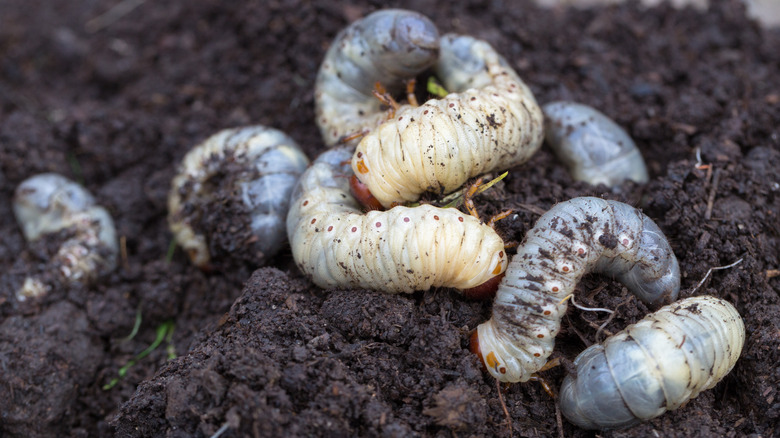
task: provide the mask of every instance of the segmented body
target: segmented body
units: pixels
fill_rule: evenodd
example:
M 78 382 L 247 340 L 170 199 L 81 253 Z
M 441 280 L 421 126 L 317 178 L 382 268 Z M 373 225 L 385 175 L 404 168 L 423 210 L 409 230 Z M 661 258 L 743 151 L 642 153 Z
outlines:
M 428 205 L 412 208 L 396 207 L 387 211 L 373 211 L 363 214 L 356 200 L 350 195 L 348 178 L 351 174 L 348 164 L 351 150 L 344 148 L 336 148 L 322 154 L 303 175 L 293 195 L 287 226 L 294 258 L 300 269 L 319 286 L 325 288 L 351 287 L 372 289 L 393 293 L 423 290 L 438 286 L 467 289 L 481 284 L 505 270 L 507 261 L 502 240 L 493 229 L 481 223 L 475 218 L 452 208 L 439 208 Z
M 382 104 L 372 93 L 377 81 L 392 93 L 398 92 L 404 80 L 413 78 L 435 63 L 439 53 L 439 34 L 434 24 L 426 17 L 416 12 L 397 9 L 388 9 L 375 12 L 351 24 L 337 35 L 326 55 L 317 76 L 315 91 L 316 119 L 326 145 L 333 146 L 345 137 L 374 127 L 386 120 L 386 113 L 382 108 Z M 356 140 L 348 144 L 356 144 Z
M 594 272 L 612 275 L 643 301 L 652 304 L 659 304 L 666 299 L 673 300 L 678 296 L 680 281 L 679 265 L 664 235 L 653 221 L 636 209 L 623 203 L 590 197 L 581 197 L 557 204 L 540 218 L 526 236 L 500 284 L 493 306 L 492 319 L 478 326 L 476 334 L 476 348 L 488 370 L 496 379 L 507 382 L 526 381 L 545 364 L 552 351 L 555 337 L 559 331 L 561 319 L 567 307 L 565 300 L 585 273 Z
M 594 185 L 602 184 L 613 187 L 627 180 L 643 183 L 648 181 L 648 172 L 644 161 L 636 145 L 629 135 L 618 125 L 604 114 L 589 106 L 572 102 L 551 102 L 542 107 L 545 117 L 545 139 L 559 158 L 569 169 L 574 179 Z
M 417 200 L 421 193 L 429 191 L 441 194 L 448 193 L 462 186 L 469 178 L 495 170 L 506 169 L 525 162 L 541 145 L 543 138 L 543 115 L 530 90 L 488 43 L 468 36 L 450 35 L 443 36 L 441 43 L 441 54 L 436 70 L 444 85 L 452 93 L 441 99 L 430 100 L 418 107 L 406 105 L 396 111 L 395 118 L 380 125 L 361 140 L 353 157 L 352 167 L 356 175 L 384 207 Z
M 70 283 L 79 282 L 89 283 L 101 275 L 109 272 L 115 268 L 118 249 L 115 227 L 112 218 L 104 208 L 97 205 L 93 196 L 79 184 L 57 174 L 49 173 L 34 176 L 22 182 L 16 189 L 13 204 L 14 213 L 26 239 L 32 242 L 45 236 L 64 231 L 68 237 L 62 242 L 51 263 L 64 281 Z M 24 284 L 17 294 L 17 298 L 22 301 L 29 297 L 39 296 L 47 292 L 53 286 L 40 276 L 30 276 L 25 279 Z
M 713 387 L 732 369 L 740 355 L 745 339 L 745 330 L 741 317 L 731 304 L 715 297 L 702 296 L 685 299 L 664 307 L 607 339 L 601 344 L 595 344 L 583 351 L 574 361 L 577 371 L 576 378 L 568 375 L 563 383 L 560 394 L 561 411 L 569 421 L 583 428 L 592 429 L 620 428 L 659 416 L 668 410 L 676 409 L 702 392 Z
M 210 179 L 227 172 L 233 172 L 235 190 L 246 208 L 254 242 L 263 257 L 275 254 L 286 241 L 285 221 L 289 205 L 289 197 L 300 175 L 310 162 L 293 140 L 279 130 L 257 125 L 220 131 L 192 149 L 183 159 L 177 175 L 173 178 L 168 200 L 170 227 L 178 244 L 187 252 L 192 262 L 199 267 L 207 267 L 211 259 L 207 236 L 203 230 L 197 229 L 197 225 L 211 202 L 218 209 L 218 200 L 212 199 Z

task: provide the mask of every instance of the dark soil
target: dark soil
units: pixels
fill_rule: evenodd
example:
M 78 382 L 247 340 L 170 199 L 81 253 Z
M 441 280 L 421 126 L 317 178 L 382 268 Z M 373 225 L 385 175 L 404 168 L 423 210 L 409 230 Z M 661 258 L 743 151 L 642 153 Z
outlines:
M 470 302 L 445 289 L 394 297 L 370 291 L 322 291 L 301 277 L 287 249 L 253 274 L 244 264 L 207 274 L 192 266 L 180 250 L 166 262 L 171 237 L 166 224 L 166 196 L 176 164 L 191 146 L 222 128 L 251 123 L 267 124 L 291 134 L 312 158 L 323 149 L 313 116 L 313 82 L 326 48 L 339 29 L 384 3 L 361 1 L 347 7 L 333 2 L 206 1 L 146 2 L 116 21 L 91 21 L 120 1 L 6 0 L 0 2 L 0 353 L 0 436 L 233 436 L 593 436 L 557 418 L 555 401 L 535 382 L 500 388 L 512 423 L 508 424 L 494 383 L 466 348 L 469 331 L 489 316 L 490 303 Z M 520 240 L 541 212 L 558 202 L 586 194 L 635 204 L 656 221 L 670 240 L 683 269 L 683 296 L 709 294 L 729 299 L 744 317 L 748 336 L 741 360 L 722 383 L 678 410 L 636 427 L 602 436 L 778 436 L 780 425 L 780 277 L 770 275 L 780 267 L 780 32 L 763 30 L 747 19 L 738 1 L 720 1 L 707 13 L 663 7 L 646 10 L 635 4 L 592 10 L 541 10 L 524 1 L 442 1 L 393 2 L 425 13 L 444 31 L 467 33 L 488 40 L 511 62 L 542 103 L 557 99 L 575 100 L 598 108 L 628 129 L 646 157 L 652 178 L 648 185 L 624 184 L 620 194 L 574 181 L 546 148 L 525 165 L 512 171 L 502 187 L 476 199 L 485 216 L 513 206 L 518 213 L 498 223 L 506 240 Z M 50 170 L 83 182 L 112 213 L 127 251 L 116 271 L 93 286 L 61 289 L 38 301 L 15 302 L 12 285 L 26 267 L 32 270 L 45 251 L 25 242 L 10 210 L 12 191 L 24 178 Z M 618 309 L 606 330 L 616 332 L 650 311 L 615 281 L 591 275 L 579 285 L 579 304 Z M 569 360 L 593 341 L 605 314 L 569 309 L 554 354 Z M 175 322 L 173 337 L 136 364 L 113 389 L 103 390 L 120 368 L 154 341 L 160 325 Z M 543 374 L 556 389 L 566 372 L 563 366 Z M 742 260 L 736 267 L 715 271 L 697 288 L 709 269 Z M 138 314 L 143 319 L 137 334 L 128 341 Z

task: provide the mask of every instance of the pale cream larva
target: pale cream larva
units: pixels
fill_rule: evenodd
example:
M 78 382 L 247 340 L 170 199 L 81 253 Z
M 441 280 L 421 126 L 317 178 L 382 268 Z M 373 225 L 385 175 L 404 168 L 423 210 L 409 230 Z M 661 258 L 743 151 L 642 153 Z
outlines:
M 398 9 L 388 9 L 375 12 L 351 24 L 337 35 L 326 55 L 318 73 L 315 88 L 315 103 L 316 119 L 325 143 L 330 146 L 340 143 L 344 138 L 363 131 L 372 129 L 387 118 L 381 102 L 372 94 L 377 81 L 391 93 L 399 92 L 404 80 L 413 78 L 436 62 L 439 51 L 439 34 L 434 24 L 426 17 L 416 12 Z M 358 141 L 354 140 L 346 143 L 353 145 Z
M 444 85 L 452 93 L 441 99 L 430 100 L 418 107 L 406 105 L 396 111 L 395 118 L 380 125 L 361 140 L 352 159 L 352 167 L 357 178 L 384 207 L 416 200 L 422 192 L 430 191 L 439 194 L 448 193 L 462 186 L 469 178 L 495 170 L 507 169 L 527 161 L 539 148 L 543 139 L 543 115 L 530 90 L 505 61 L 488 43 L 471 37 L 448 34 L 441 39 L 441 54 L 436 70 Z
M 627 179 L 643 184 L 648 181 L 648 172 L 643 158 L 635 143 L 626 131 L 605 115 L 592 107 L 574 102 L 559 101 L 546 104 L 542 107 L 545 117 L 545 139 L 559 158 L 569 169 L 574 179 L 594 185 L 603 184 L 614 188 Z
M 623 203 L 591 197 L 582 197 L 559 203 L 539 218 L 520 246 L 499 286 L 493 305 L 492 318 L 478 327 L 471 340 L 471 350 L 478 354 L 488 370 L 496 379 L 506 382 L 525 382 L 545 364 L 553 349 L 554 340 L 567 307 L 565 298 L 573 292 L 576 285 L 586 273 L 593 272 L 612 275 L 641 300 L 652 305 L 658 305 L 667 300 L 675 300 L 679 292 L 680 272 L 677 260 L 663 233 L 652 220 L 635 208 Z
M 584 350 L 575 360 L 576 377 L 566 376 L 560 394 L 561 412 L 571 422 L 585 429 L 610 429 L 627 427 L 639 422 L 654 418 L 669 410 L 677 409 L 700 393 L 713 387 L 731 371 L 740 355 L 745 339 L 744 324 L 739 314 L 731 304 L 721 299 L 709 296 L 699 296 L 685 299 L 664 307 L 607 339 Z
M 247 244 L 254 245 L 257 254 L 256 263 L 262 263 L 265 258 L 277 252 L 286 240 L 284 223 L 289 205 L 289 197 L 300 175 L 310 163 L 293 139 L 280 131 L 260 125 L 221 130 L 189 151 L 182 161 L 178 173 L 173 179 L 168 201 L 169 214 L 168 219 L 170 228 L 176 241 L 188 254 L 193 263 L 202 268 L 209 267 L 212 257 L 209 247 L 209 235 L 197 225 L 208 208 L 220 208 L 220 200 L 212 199 L 211 187 L 213 179 L 232 172 L 234 191 L 242 202 L 253 237 Z
M 61 243 L 50 264 L 57 273 L 60 280 L 69 283 L 90 283 L 98 277 L 115 269 L 118 250 L 116 233 L 113 221 L 106 209 L 97 205 L 93 196 L 82 186 L 58 174 L 48 173 L 34 176 L 22 182 L 16 189 L 13 202 L 13 211 L 27 241 L 35 241 L 47 235 L 53 235 L 64 231 L 66 237 Z M 39 275 L 29 275 L 15 295 L 19 301 L 45 294 L 53 286 L 46 276 L 52 272 L 44 272 Z
M 351 149 L 336 148 L 322 154 L 302 176 L 292 198 L 287 227 L 294 258 L 298 266 L 314 283 L 323 288 L 367 288 L 392 293 L 426 290 L 432 287 L 450 287 L 458 289 L 467 289 L 480 285 L 503 272 L 507 262 L 502 239 L 489 227 L 453 208 L 439 208 L 428 205 L 412 208 L 396 207 L 387 211 L 373 211 L 363 214 L 356 200 L 350 195 L 348 178 L 351 173 L 348 165 Z

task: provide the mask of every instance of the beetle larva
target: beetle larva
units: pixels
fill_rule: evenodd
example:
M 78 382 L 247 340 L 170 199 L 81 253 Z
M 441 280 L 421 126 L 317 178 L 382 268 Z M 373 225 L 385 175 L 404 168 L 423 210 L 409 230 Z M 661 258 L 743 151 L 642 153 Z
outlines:
M 436 69 L 445 87 L 454 92 L 441 99 L 432 99 L 420 106 L 404 105 L 397 111 L 395 119 L 383 123 L 363 138 L 357 147 L 352 160 L 353 170 L 357 178 L 383 206 L 416 200 L 425 190 L 441 194 L 448 193 L 462 186 L 467 179 L 490 171 L 509 168 L 525 162 L 541 145 L 543 138 L 543 115 L 530 90 L 488 43 L 471 37 L 448 34 L 441 39 L 441 54 Z
M 542 107 L 545 117 L 545 138 L 558 157 L 569 169 L 574 179 L 594 185 L 602 184 L 613 187 L 627 180 L 643 183 L 648 181 L 648 172 L 644 161 L 636 145 L 629 135 L 618 125 L 604 114 L 591 107 L 579 103 L 559 101 L 546 104 Z
M 170 227 L 178 244 L 184 248 L 193 263 L 202 268 L 208 267 L 211 260 L 207 232 L 198 228 L 203 216 L 220 201 L 213 198 L 213 180 L 229 174 L 231 188 L 245 209 L 252 236 L 246 244 L 251 245 L 254 256 L 252 262 L 259 263 L 280 249 L 286 240 L 284 223 L 289 206 L 289 198 L 295 184 L 309 162 L 294 140 L 280 131 L 258 125 L 223 130 L 210 137 L 187 153 L 180 166 L 178 173 L 173 179 L 168 201 Z
M 416 12 L 396 9 L 388 9 L 375 12 L 351 24 L 337 35 L 326 55 L 317 76 L 315 92 L 316 119 L 326 144 L 330 146 L 337 144 L 345 137 L 365 129 L 372 129 L 387 118 L 381 103 L 372 93 L 378 81 L 392 93 L 400 91 L 399 87 L 404 80 L 413 78 L 436 62 L 439 51 L 439 34 L 434 24 L 426 17 Z
M 669 410 L 676 409 L 705 390 L 712 388 L 732 369 L 740 355 L 745 339 L 745 328 L 740 315 L 729 302 L 710 296 L 688 298 L 664 307 L 607 339 L 584 350 L 575 360 L 577 377 L 567 376 L 563 382 L 560 394 L 560 404 L 562 412 L 570 422 L 587 429 L 608 429 L 625 427 L 654 418 Z
M 662 232 L 652 220 L 638 210 L 626 204 L 592 197 L 581 197 L 557 204 L 542 216 L 527 234 L 499 286 L 493 305 L 492 318 L 479 326 L 472 338 L 472 350 L 479 355 L 489 372 L 498 380 L 508 382 L 524 382 L 542 367 L 551 353 L 567 305 L 564 298 L 571 294 L 583 275 L 590 272 L 612 275 L 644 302 L 656 305 L 667 299 L 675 300 L 679 292 L 680 274 L 678 262 Z
M 22 182 L 16 189 L 13 204 L 14 213 L 27 241 L 35 241 L 47 235 L 65 231 L 67 238 L 62 242 L 52 260 L 60 277 L 67 283 L 83 282 L 87 283 L 115 268 L 118 249 L 115 227 L 112 219 L 105 209 L 95 204 L 95 199 L 88 191 L 78 184 L 58 174 L 48 173 L 34 176 Z M 52 285 L 42 277 L 33 275 L 26 278 L 22 287 L 17 293 L 17 299 L 23 302 L 26 298 L 39 296 L 46 293 Z
M 373 289 L 393 293 L 427 290 L 432 287 L 450 287 L 463 290 L 480 285 L 503 272 L 507 263 L 502 240 L 493 229 L 472 217 L 452 208 L 439 208 L 427 205 L 412 208 L 396 207 L 387 211 L 373 211 L 363 214 L 356 200 L 350 195 L 348 177 L 351 173 L 348 162 L 352 150 L 345 148 L 336 148 L 322 154 L 302 176 L 292 198 L 287 224 L 293 255 L 300 269 L 322 288 L 351 287 Z

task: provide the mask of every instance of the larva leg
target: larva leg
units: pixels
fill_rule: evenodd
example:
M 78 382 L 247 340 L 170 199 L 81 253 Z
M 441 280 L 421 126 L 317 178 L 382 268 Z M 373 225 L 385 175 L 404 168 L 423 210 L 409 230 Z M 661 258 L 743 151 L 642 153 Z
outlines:
M 648 174 L 645 163 L 636 145 L 629 135 L 618 125 L 604 114 L 588 106 L 572 102 L 551 102 L 542 107 L 545 117 L 545 136 L 547 142 L 559 158 L 569 169 L 574 179 L 587 182 L 593 185 L 604 184 L 610 187 L 615 187 L 627 179 L 641 183 L 648 182 Z
M 416 78 L 411 78 L 406 81 L 406 90 L 407 100 L 408 104 L 415 107 L 419 106 L 419 104 L 415 92 L 416 82 Z
M 344 158 L 352 154 L 349 148 L 335 148 L 321 155 L 302 177 L 293 195 L 287 226 L 294 258 L 300 269 L 322 288 L 349 287 L 374 289 L 393 293 L 426 290 L 432 287 L 450 287 L 463 290 L 474 287 L 489 281 L 503 272 L 506 264 L 503 242 L 493 229 L 453 208 L 439 208 L 428 205 L 413 208 L 395 207 L 387 211 L 373 211 L 363 214 L 354 198 L 349 195 L 349 167 L 342 164 Z
M 662 233 L 652 221 L 635 208 L 622 203 L 587 197 L 561 202 L 541 216 L 526 236 L 498 289 L 494 303 L 492 319 L 478 326 L 471 348 L 487 363 L 489 356 L 496 365 L 487 369 L 498 380 L 510 382 L 525 381 L 545 364 L 552 351 L 554 339 L 560 328 L 560 321 L 567 307 L 565 297 L 571 294 L 582 276 L 592 271 L 614 276 L 645 302 L 654 305 L 666 300 L 675 300 L 679 291 L 680 275 L 677 260 Z
M 662 308 L 607 339 L 586 349 L 575 359 L 576 377 L 567 376 L 561 386 L 560 405 L 563 415 L 571 422 L 585 429 L 609 429 L 626 427 L 658 416 L 683 405 L 703 391 L 711 388 L 730 372 L 740 355 L 745 339 L 744 325 L 736 309 L 726 301 L 708 296 L 699 296 L 685 299 Z
M 49 265 L 44 269 L 58 272 L 53 276 L 66 283 L 88 283 L 113 270 L 116 265 L 118 246 L 113 220 L 104 208 L 96 205 L 94 197 L 81 186 L 59 175 L 50 173 L 35 176 L 23 181 L 16 189 L 13 204 L 14 213 L 26 239 L 33 241 L 65 231 L 66 239 L 62 242 Z M 49 280 L 52 276 L 52 272 L 45 272 L 40 275 L 28 276 L 16 296 L 19 301 L 43 295 L 54 286 Z
M 215 235 L 221 231 L 210 229 L 202 225 L 204 214 L 216 208 L 224 208 L 225 201 L 214 197 L 212 192 L 216 179 L 223 179 L 229 186 L 229 193 L 237 193 L 240 216 L 232 219 L 245 223 L 247 227 L 235 227 L 235 233 L 249 233 L 248 239 L 237 235 L 232 240 L 248 240 L 252 246 L 245 251 L 253 264 L 261 265 L 267 257 L 276 253 L 286 240 L 284 223 L 289 205 L 289 197 L 298 178 L 308 164 L 308 160 L 295 142 L 281 131 L 258 125 L 220 131 L 192 149 L 183 159 L 178 173 L 173 179 L 168 201 L 170 227 L 178 244 L 186 251 L 194 264 L 204 269 L 211 266 Z M 232 257 L 240 251 L 222 251 L 226 257 Z
M 543 116 L 530 90 L 488 43 L 467 36 L 445 35 L 441 41 L 441 56 L 436 67 L 438 74 L 452 93 L 441 99 L 432 99 L 417 107 L 406 105 L 400 107 L 394 118 L 380 125 L 360 141 L 353 157 L 353 172 L 384 207 L 417 200 L 420 194 L 427 191 L 442 194 L 449 193 L 461 187 L 468 179 L 494 170 L 510 168 L 526 161 L 541 146 L 543 134 Z
M 354 141 L 342 139 L 365 129 L 372 129 L 387 119 L 379 101 L 372 96 L 374 84 L 379 82 L 386 86 L 391 95 L 402 91 L 403 81 L 416 76 L 434 64 L 439 56 L 439 34 L 434 24 L 426 17 L 416 12 L 397 9 L 388 9 L 378 11 L 352 23 L 337 35 L 326 54 L 318 73 L 315 88 L 316 119 L 326 145 L 344 144 L 354 146 Z

